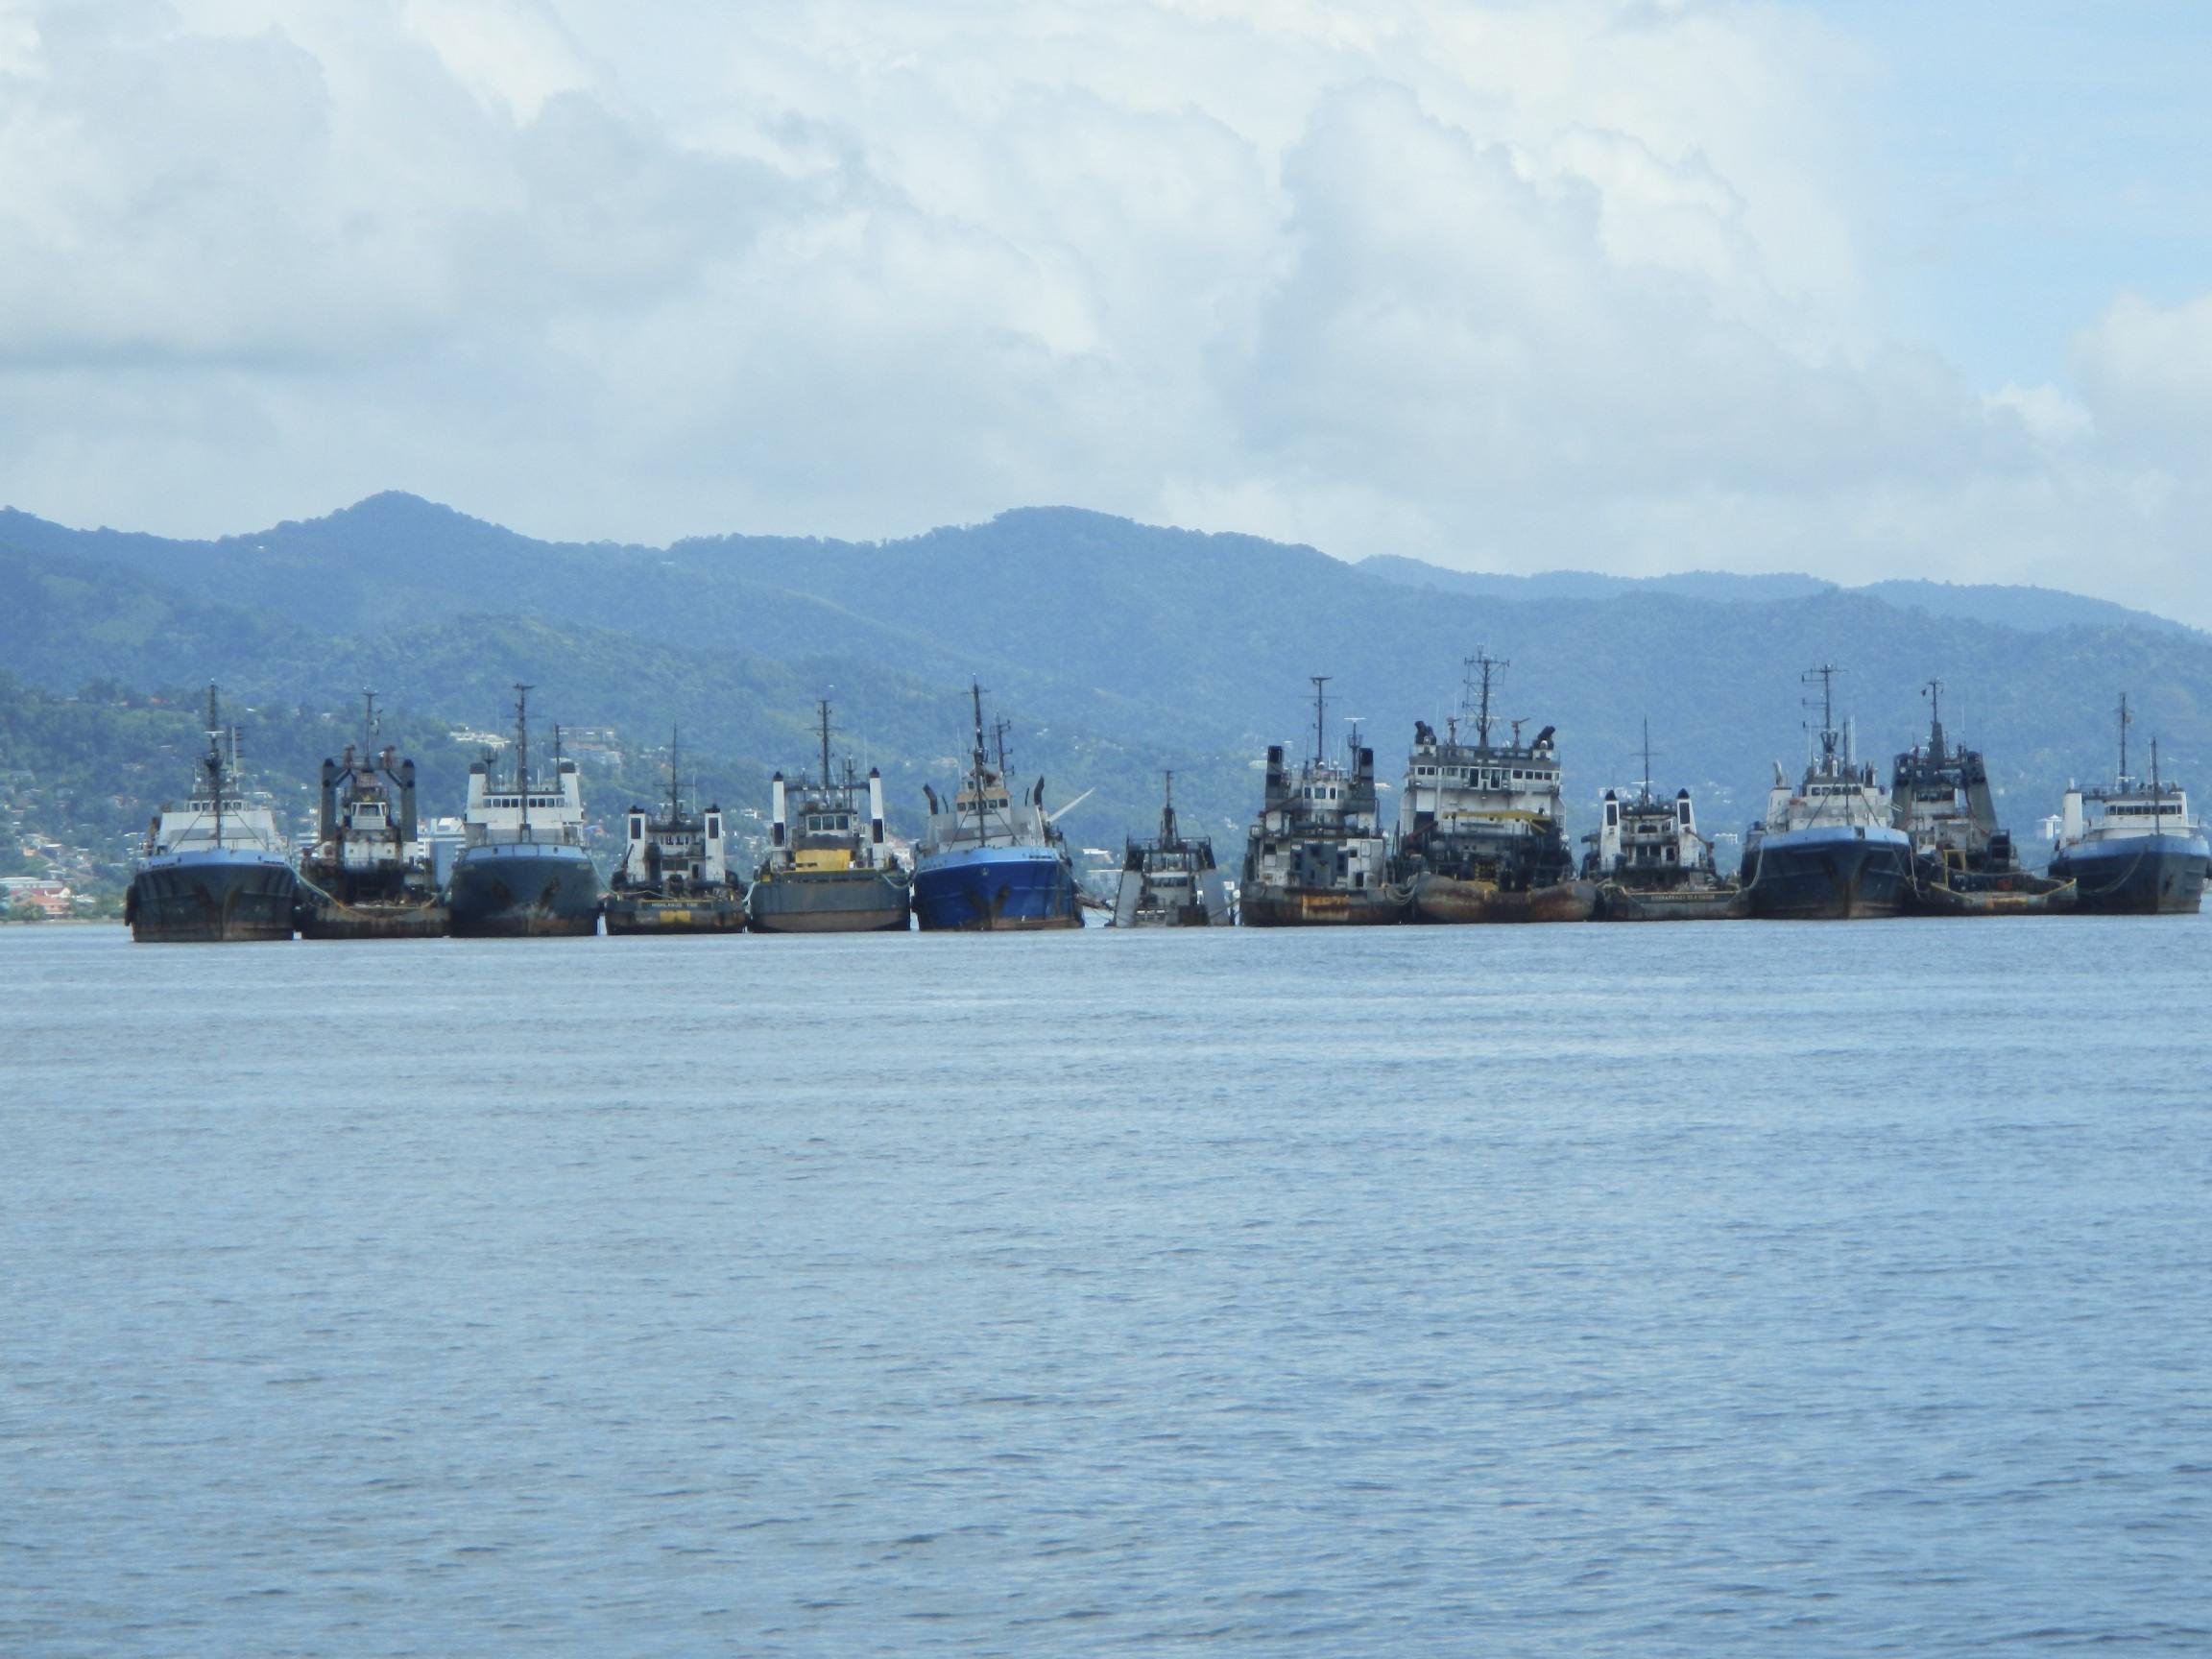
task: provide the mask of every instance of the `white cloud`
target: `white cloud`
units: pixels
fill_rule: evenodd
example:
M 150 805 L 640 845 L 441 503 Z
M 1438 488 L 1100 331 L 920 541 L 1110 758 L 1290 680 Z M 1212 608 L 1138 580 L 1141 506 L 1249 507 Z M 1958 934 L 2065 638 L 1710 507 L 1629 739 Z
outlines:
M 319 511 L 379 488 L 410 488 L 542 534 L 656 539 L 731 528 L 885 535 L 1047 501 L 1495 567 L 1811 566 L 1847 581 L 1892 574 L 2056 580 L 2126 597 L 2127 564 L 2079 557 L 2124 535 L 2143 569 L 2177 573 L 2202 503 L 2170 475 L 2212 417 L 2212 309 L 2122 300 L 2075 345 L 2076 395 L 2053 386 L 1972 387 L 1931 344 L 1888 339 L 1862 228 L 1882 187 L 1863 123 L 1874 64 L 1835 31 L 1796 9 L 1591 0 L 1537 7 L 1400 0 L 1321 5 L 1255 0 L 957 0 L 733 8 L 713 0 L 206 0 L 0 4 L 0 498 L 65 519 L 210 533 Z M 2212 591 L 2176 600 L 2212 619 Z

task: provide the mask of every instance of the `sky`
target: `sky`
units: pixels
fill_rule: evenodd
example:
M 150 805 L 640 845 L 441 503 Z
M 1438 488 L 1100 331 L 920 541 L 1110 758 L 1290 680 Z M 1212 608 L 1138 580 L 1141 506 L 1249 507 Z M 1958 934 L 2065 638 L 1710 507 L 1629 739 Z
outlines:
M 1045 503 L 1490 571 L 1800 570 L 1850 584 L 1902 576 L 2064 587 L 2211 626 L 2212 445 L 2212 8 L 2176 3 L 1718 4 L 1695 0 L 0 0 L 0 501 L 62 522 L 199 536 L 244 532 L 402 489 L 541 537 L 653 542 L 733 532 L 889 538 Z

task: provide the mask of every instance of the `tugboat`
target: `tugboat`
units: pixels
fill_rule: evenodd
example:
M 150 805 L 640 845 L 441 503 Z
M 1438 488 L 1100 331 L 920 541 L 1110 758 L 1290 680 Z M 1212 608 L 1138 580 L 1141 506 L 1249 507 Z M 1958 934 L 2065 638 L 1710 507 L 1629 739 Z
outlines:
M 1911 842 L 1893 825 L 1890 793 L 1879 783 L 1872 766 L 1860 764 L 1833 717 L 1833 664 L 1825 664 L 1801 676 L 1806 685 L 1817 677 L 1822 687 L 1818 754 L 1809 760 L 1801 784 L 1792 791 L 1778 761 L 1767 814 L 1747 834 L 1741 878 L 1751 916 L 1763 919 L 1853 919 L 1895 916 L 1905 908 L 1911 894 Z
M 582 844 L 583 808 L 576 764 L 558 755 L 551 783 L 531 774 L 528 754 L 527 693 L 533 686 L 517 683 L 516 762 L 511 779 L 494 784 L 490 755 L 470 765 L 464 819 L 465 842 L 456 855 L 446 893 L 454 937 L 533 937 L 591 935 L 597 930 L 601 898 L 599 877 Z
M 1166 773 L 1166 791 L 1159 836 L 1147 840 L 1128 839 L 1110 926 L 1120 927 L 1229 926 L 1235 921 L 1224 874 L 1216 867 L 1210 838 L 1188 839 L 1180 833 L 1172 802 L 1172 771 Z
M 2191 817 L 2186 792 L 2159 778 L 2155 740 L 2152 745 L 2152 777 L 2147 782 L 2128 774 L 2126 737 L 2132 719 L 2124 694 L 2119 707 L 2120 768 L 2112 789 L 2069 789 L 2063 798 L 2060 834 L 2050 869 L 2054 878 L 2074 881 L 2077 910 L 2104 914 L 2194 914 L 2200 909 L 2212 854 L 2203 827 Z
M 680 791 L 680 743 L 672 732 L 666 812 L 657 816 L 635 805 L 626 813 L 623 851 L 602 907 L 609 935 L 733 932 L 743 930 L 746 919 L 744 889 L 729 877 L 724 814 L 717 805 L 709 806 L 703 814 L 685 811 Z
M 1340 765 L 1326 758 L 1326 685 L 1332 676 L 1311 676 L 1315 691 L 1315 749 L 1293 775 L 1286 766 L 1284 744 L 1268 746 L 1261 818 L 1248 829 L 1238 905 L 1241 922 L 1248 926 L 1326 926 L 1395 924 L 1406 919 L 1406 894 L 1389 883 L 1389 843 L 1380 829 L 1373 749 L 1359 743 L 1356 729 L 1349 742 L 1349 765 Z
M 1583 878 L 1597 883 L 1596 919 L 1602 921 L 1718 920 L 1741 918 L 1747 913 L 1739 884 L 1719 876 L 1711 843 L 1698 833 L 1691 792 L 1683 787 L 1670 800 L 1652 790 L 1648 726 L 1645 725 L 1644 776 L 1633 797 L 1607 788 L 1600 804 L 1600 829 L 1583 839 L 1590 849 L 1583 861 Z
M 1395 871 L 1411 892 L 1411 920 L 1422 923 L 1558 922 L 1589 920 L 1595 912 L 1596 883 L 1575 878 L 1575 861 L 1563 832 L 1561 776 L 1551 725 L 1544 726 L 1531 743 L 1522 745 L 1516 721 L 1510 743 L 1493 745 L 1491 704 L 1495 670 L 1510 665 L 1479 652 L 1462 664 L 1469 676 L 1461 712 L 1474 718 L 1476 743 L 1460 742 L 1458 718 L 1449 719 L 1443 741 L 1426 721 L 1417 721 L 1401 805 Z
M 771 780 L 770 849 L 750 889 L 751 926 L 760 933 L 908 931 L 910 877 L 888 846 L 880 772 L 872 766 L 865 782 L 866 818 L 862 821 L 854 804 L 863 791 L 849 758 L 841 779 L 832 775 L 829 702 L 819 700 L 820 771 L 811 781 L 803 775 L 790 786 L 780 771 Z
M 1910 908 L 1923 914 L 1985 915 L 2044 912 L 2071 907 L 2075 893 L 2067 882 L 2036 875 L 2021 866 L 2010 834 L 1998 824 L 1984 757 L 1979 751 L 1949 743 L 1940 716 L 1941 681 L 1936 679 L 1922 688 L 1931 701 L 1931 726 L 1928 740 L 1895 756 L 1891 779 L 1892 823 L 1911 840 L 1913 878 Z
M 206 718 L 208 751 L 200 761 L 193 794 L 181 807 L 165 803 L 152 822 L 125 902 L 125 917 L 135 942 L 224 942 L 287 940 L 293 936 L 297 883 L 272 806 L 245 799 L 236 784 L 237 735 L 221 725 L 216 686 L 209 684 Z
M 323 761 L 317 842 L 300 861 L 297 926 L 301 938 L 323 940 L 443 937 L 447 931 L 448 915 L 439 898 L 426 849 L 419 837 L 415 761 L 397 759 L 394 747 L 373 751 L 376 691 L 367 689 L 361 749 L 347 744 L 340 759 Z
M 1064 839 L 1043 805 L 1043 777 L 1014 804 L 1008 785 L 1003 722 L 997 728 L 998 766 L 991 766 L 981 721 L 979 685 L 972 685 L 974 723 L 970 767 L 950 801 L 941 803 L 933 788 L 924 786 L 931 809 L 926 838 L 919 850 L 912 880 L 912 903 L 916 922 L 923 931 L 958 930 L 975 931 L 1075 928 L 1082 926 L 1080 892 Z

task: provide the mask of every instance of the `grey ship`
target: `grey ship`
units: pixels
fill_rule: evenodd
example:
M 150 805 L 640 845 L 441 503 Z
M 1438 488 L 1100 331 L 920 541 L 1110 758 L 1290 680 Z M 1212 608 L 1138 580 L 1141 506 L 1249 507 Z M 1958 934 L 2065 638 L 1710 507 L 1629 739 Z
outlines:
M 1250 926 L 1398 924 L 1405 916 L 1404 894 L 1389 886 L 1389 844 L 1380 828 L 1373 750 L 1351 738 L 1347 764 L 1331 761 L 1326 755 L 1325 688 L 1329 676 L 1315 676 L 1315 750 L 1293 773 L 1286 764 L 1284 745 L 1267 747 L 1262 812 L 1248 831 L 1238 905 L 1241 922 Z
M 1159 835 L 1153 838 L 1127 840 L 1110 926 L 1121 927 L 1228 926 L 1235 920 L 1224 873 L 1216 867 L 1210 838 L 1186 838 L 1180 830 L 1172 802 L 1172 772 L 1167 772 Z
M 347 745 L 340 759 L 325 759 L 322 765 L 317 841 L 299 862 L 298 929 L 303 938 L 328 940 L 440 937 L 448 930 L 448 912 L 439 897 L 425 846 L 420 838 L 414 760 L 397 758 L 395 748 L 374 749 L 376 692 L 367 689 L 361 747 Z
M 749 902 L 753 930 L 768 933 L 908 931 L 910 877 L 888 845 L 880 773 L 872 767 L 863 785 L 849 758 L 840 777 L 831 766 L 830 703 L 819 701 L 819 773 L 788 784 L 781 771 L 771 781 L 770 848 L 750 888 Z M 865 819 L 858 804 L 865 798 Z
M 2074 888 L 2022 868 L 2010 834 L 1999 826 L 1984 756 L 1978 751 L 1950 743 L 1940 717 L 1941 681 L 1930 681 L 1922 689 L 1931 701 L 1931 726 L 1928 740 L 1895 756 L 1891 782 L 1892 824 L 1911 840 L 1913 885 L 1908 908 L 1927 914 L 1982 915 L 2032 912 L 2072 907 Z
M 1450 720 L 1441 741 L 1428 722 L 1417 721 L 1400 808 L 1400 827 L 1394 868 L 1398 880 L 1411 889 L 1411 920 L 1424 923 L 1549 922 L 1589 920 L 1596 906 L 1596 885 L 1576 878 L 1574 857 L 1564 839 L 1560 768 L 1550 725 L 1524 746 L 1515 721 L 1512 742 L 1493 744 L 1493 673 L 1506 664 L 1479 652 L 1463 663 L 1469 678 L 1461 710 L 1475 725 L 1475 742 L 1461 742 L 1458 719 Z
M 710 805 L 702 812 L 685 810 L 681 792 L 680 742 L 672 732 L 669 769 L 669 792 L 664 811 L 655 813 L 634 804 L 625 816 L 623 850 L 601 908 L 609 935 L 736 932 L 743 929 L 746 919 L 744 889 L 730 876 L 725 817 L 719 805 Z
M 1738 884 L 1719 876 L 1711 843 L 1698 832 L 1691 791 L 1682 787 L 1670 799 L 1652 789 L 1648 727 L 1645 729 L 1643 779 L 1633 794 L 1608 788 L 1601 799 L 1599 828 L 1584 839 L 1583 878 L 1597 884 L 1595 919 L 1602 921 L 1725 920 L 1748 914 Z
M 465 842 L 454 862 L 446 889 L 451 932 L 458 937 L 591 936 L 598 928 L 601 894 L 599 878 L 583 845 L 581 789 L 575 762 L 557 756 L 552 779 L 535 777 L 530 770 L 526 698 L 530 685 L 517 683 L 516 755 L 511 778 L 494 780 L 490 756 L 470 765 L 465 812 Z

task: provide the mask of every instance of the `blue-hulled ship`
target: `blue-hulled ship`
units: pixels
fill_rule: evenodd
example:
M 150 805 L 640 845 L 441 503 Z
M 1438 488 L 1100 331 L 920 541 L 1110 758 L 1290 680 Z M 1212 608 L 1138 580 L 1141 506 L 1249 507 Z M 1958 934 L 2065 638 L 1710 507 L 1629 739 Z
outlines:
M 287 940 L 293 935 L 298 882 L 271 805 L 244 797 L 236 781 L 236 733 L 221 724 L 216 687 L 210 684 L 207 704 L 207 753 L 200 759 L 194 792 L 181 806 L 165 804 L 153 820 L 124 903 L 133 941 L 185 943 Z
M 2083 912 L 2116 914 L 2191 914 L 2200 909 L 2212 854 L 2203 827 L 2191 817 L 2186 791 L 2159 778 L 2155 743 L 2150 780 L 2134 779 L 2128 770 L 2127 734 L 2131 719 L 2125 695 L 2119 707 L 2121 767 L 2111 789 L 2070 789 L 2063 798 L 2060 833 L 2050 868 L 2052 878 L 2074 882 L 2075 907 Z
M 970 767 L 949 803 L 925 785 L 931 814 L 926 837 L 918 850 L 912 881 L 912 910 L 922 931 L 1073 928 L 1081 926 L 1080 895 L 1066 843 L 1043 806 L 1043 778 L 1014 800 L 1007 781 L 1002 725 L 999 729 L 996 767 L 985 745 L 978 685 L 972 687 L 974 720 Z
M 599 878 L 582 843 L 583 809 L 576 764 L 557 755 L 551 780 L 533 776 L 528 762 L 527 685 L 517 684 L 515 762 L 511 779 L 494 781 L 490 755 L 470 765 L 464 820 L 465 843 L 455 858 L 446 892 L 451 932 L 458 937 L 581 936 L 597 932 L 601 896 Z
M 1741 879 L 1748 914 L 1761 919 L 1853 919 L 1895 916 L 1908 904 L 1913 884 L 1911 838 L 1892 824 L 1892 799 L 1871 766 L 1858 762 L 1846 734 L 1838 729 L 1833 712 L 1833 664 L 1824 664 L 1802 677 L 1820 681 L 1822 720 L 1816 748 L 1798 785 L 1792 789 L 1777 761 L 1767 815 L 1746 835 Z

